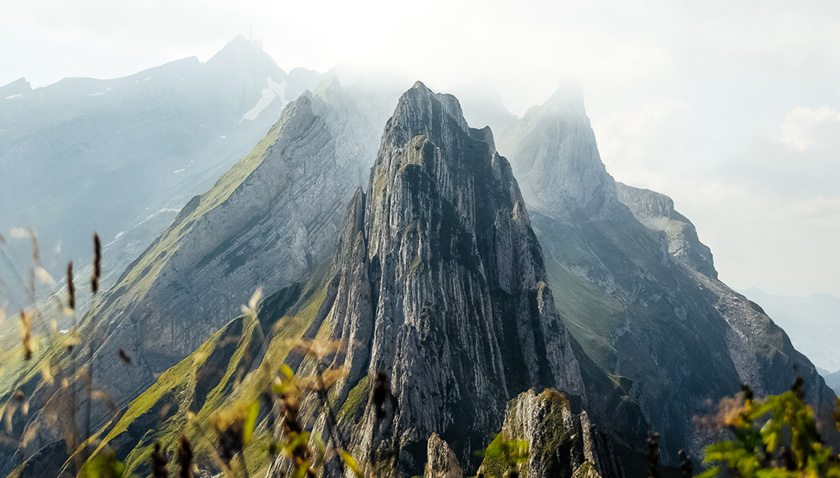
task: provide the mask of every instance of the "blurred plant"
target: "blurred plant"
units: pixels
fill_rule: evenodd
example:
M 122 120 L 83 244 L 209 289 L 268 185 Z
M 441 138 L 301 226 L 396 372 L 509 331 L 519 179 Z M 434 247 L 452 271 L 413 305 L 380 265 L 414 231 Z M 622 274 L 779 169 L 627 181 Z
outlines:
M 709 424 L 716 424 L 730 430 L 733 436 L 732 440 L 715 443 L 704 450 L 705 463 L 722 463 L 737 476 L 743 478 L 793 478 L 840 477 L 840 457 L 834 454 L 831 448 L 825 446 L 817 429 L 813 411 L 803 400 L 802 379 L 798 377 L 789 392 L 756 400 L 751 389 L 744 385 L 740 394 L 734 399 L 722 399 L 717 415 L 704 420 Z M 704 478 L 715 476 L 721 472 L 720 467 L 715 467 L 697 476 Z M 839 407 L 834 416 L 840 415 Z M 840 419 L 837 424 L 840 431 Z
M 485 450 L 477 452 L 476 454 L 485 458 L 485 463 L 490 466 L 485 466 L 485 472 L 479 475 L 489 478 L 518 478 L 520 465 L 527 464 L 529 457 L 529 445 L 527 441 L 523 440 L 507 440 L 499 433 Z M 507 474 L 503 475 L 506 470 Z

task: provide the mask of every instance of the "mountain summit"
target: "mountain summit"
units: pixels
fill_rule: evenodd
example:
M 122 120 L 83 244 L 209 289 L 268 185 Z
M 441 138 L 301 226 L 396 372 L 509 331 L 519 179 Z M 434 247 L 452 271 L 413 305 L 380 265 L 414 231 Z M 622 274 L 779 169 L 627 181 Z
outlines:
M 363 422 L 350 424 L 359 457 L 384 452 L 394 439 L 400 444 L 399 468 L 414 472 L 423 468 L 427 440 L 434 431 L 451 445 L 459 459 L 469 464 L 481 433 L 500 428 L 506 401 L 531 387 L 554 387 L 579 395 L 584 386 L 568 335 L 555 311 L 551 292 L 546 285 L 542 254 L 509 164 L 495 150 L 490 129 L 470 129 L 454 96 L 435 94 L 419 81 L 403 95 L 385 129 L 366 195 L 358 191 L 352 203 L 336 256 L 337 290 L 325 323 L 332 338 L 346 343 L 346 356 L 335 358 L 350 372 L 337 393 L 341 400 L 379 371 L 390 377 L 396 407 L 389 408 L 383 423 L 376 422 L 374 413 L 365 413 Z

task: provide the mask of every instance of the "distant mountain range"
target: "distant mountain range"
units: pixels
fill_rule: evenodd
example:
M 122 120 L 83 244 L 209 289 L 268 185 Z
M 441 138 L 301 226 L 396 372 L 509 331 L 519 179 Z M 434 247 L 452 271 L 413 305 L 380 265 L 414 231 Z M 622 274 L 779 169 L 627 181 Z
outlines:
M 648 431 L 660 431 L 663 462 L 674 467 L 680 448 L 699 461 L 703 447 L 719 436 L 694 419 L 715 411 L 716 402 L 749 384 L 758 395 L 784 392 L 799 375 L 828 442 L 839 442 L 830 413 L 836 396 L 763 309 L 718 280 L 711 251 L 667 196 L 615 182 L 604 168 L 579 90 L 564 88 L 520 119 L 511 115 L 489 94 L 474 89 L 467 112 L 455 96 L 435 93 L 419 81 L 402 94 L 330 77 L 306 89 L 240 38 L 205 64 L 189 61 L 197 82 L 213 89 L 194 103 L 174 105 L 170 91 L 189 76 L 171 75 L 149 96 L 159 119 L 130 127 L 149 112 L 109 110 L 117 127 L 94 122 L 110 134 L 78 132 L 76 139 L 99 152 L 75 157 L 72 175 L 90 177 L 96 187 L 81 195 L 58 187 L 55 197 L 69 197 L 93 211 L 77 223 L 96 228 L 98 217 L 113 227 L 137 227 L 138 210 L 198 191 L 163 229 L 136 254 L 116 241 L 109 249 L 126 265 L 84 319 L 84 337 L 99 336 L 91 353 L 96 380 L 119 413 L 100 402 L 92 406 L 98 447 L 111 446 L 132 473 L 147 475 L 150 445 L 159 441 L 170 455 L 192 419 L 205 424 L 218 408 L 266 391 L 284 363 L 303 376 L 320 365 L 345 372 L 328 390 L 336 409 L 335 430 L 355 457 L 393 463 L 378 476 L 401 477 L 452 469 L 468 475 L 492 469 L 494 463 L 475 455 L 499 433 L 528 441 L 532 452 L 522 471 L 527 476 L 629 477 L 645 472 L 644 449 Z M 0 472 L 19 477 L 60 476 L 70 459 L 51 410 L 60 405 L 62 394 L 44 383 L 36 365 L 17 361 L 0 384 L 0 396 L 7 405 L 23 390 L 31 413 L 10 418 L 11 439 L 0 443 Z M 234 165 L 215 150 L 235 135 L 243 145 L 251 134 L 257 135 Z M 31 152 L 38 174 L 20 173 L 33 184 L 50 171 L 57 152 Z M 315 339 L 337 344 L 318 360 L 296 351 L 295 344 Z M 300 414 L 320 432 L 332 427 L 316 407 L 303 406 Z M 42 230 L 73 230 L 75 208 L 67 210 Z M 379 373 L 388 377 L 390 392 L 379 404 L 369 399 Z M 185 165 L 157 149 L 182 142 L 182 158 L 214 157 Z M 259 287 L 266 293 L 256 317 L 239 311 Z M 266 460 L 260 476 L 280 476 L 285 471 L 283 457 Z M 96 213 L 103 189 L 113 186 L 109 215 Z M 18 133 L 19 152 L 35 148 L 37 133 Z M 211 457 L 199 454 L 195 462 L 207 474 L 220 471 Z M 506 128 L 498 137 L 490 127 L 473 128 L 466 118 Z M 87 105 L 103 83 L 75 94 Z M 37 94 L 16 82 L 8 96 Z M 121 145 L 130 161 L 107 162 Z M 171 180 L 192 168 L 197 171 L 190 181 Z M 126 137 L 113 145 L 102 139 L 119 132 Z M 245 127 L 265 116 L 264 131 Z M 136 181 L 143 173 L 171 181 Z M 145 71 L 127 84 L 142 85 Z M 58 371 L 55 383 L 74 377 Z
M 22 79 L 0 88 L 0 169 L 15 173 L 0 175 L 0 230 L 31 227 L 39 238 L 45 264 L 90 261 L 92 233 L 97 230 L 106 244 L 114 244 L 107 256 L 106 272 L 119 272 L 159 234 L 193 195 L 203 191 L 262 138 L 278 118 L 283 105 L 323 79 L 322 74 L 300 69 L 286 73 L 264 52 L 240 36 L 203 64 L 193 57 L 168 63 L 124 78 L 108 80 L 68 78 L 46 87 L 33 89 Z M 13 309 L 25 305 L 14 301 L 28 294 L 4 262 L 0 265 Z M 11 242 L 17 269 L 25 275 L 29 265 L 28 241 Z

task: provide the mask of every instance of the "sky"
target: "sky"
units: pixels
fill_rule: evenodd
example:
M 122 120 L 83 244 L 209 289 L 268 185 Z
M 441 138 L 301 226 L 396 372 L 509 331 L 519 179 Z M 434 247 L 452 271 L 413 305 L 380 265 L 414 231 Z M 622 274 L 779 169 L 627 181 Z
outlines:
M 0 18 L 0 86 L 24 76 L 37 88 L 71 76 L 114 78 L 191 55 L 205 61 L 237 35 L 254 36 L 282 68 L 304 67 L 324 71 L 338 65 L 373 74 L 384 73 L 422 80 L 438 91 L 473 84 L 495 87 L 510 111 L 521 116 L 529 106 L 545 101 L 569 74 L 580 82 L 604 163 L 616 180 L 671 195 L 678 209 L 696 224 L 701 239 L 712 248 L 721 279 L 737 288 L 757 287 L 775 294 L 840 293 L 840 101 L 840 3 L 836 0 L 787 2 L 775 0 L 641 1 L 428 1 L 400 2 L 392 0 L 328 1 L 110 0 L 5 0 Z

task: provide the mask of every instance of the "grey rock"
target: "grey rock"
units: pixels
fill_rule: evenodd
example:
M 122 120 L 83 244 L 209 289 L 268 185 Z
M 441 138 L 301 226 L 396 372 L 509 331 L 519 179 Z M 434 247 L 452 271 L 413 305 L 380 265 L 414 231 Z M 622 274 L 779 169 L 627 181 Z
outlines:
M 437 434 L 433 433 L 428 439 L 427 450 L 427 461 L 423 477 L 426 478 L 463 478 L 463 472 L 455 455 L 446 442 Z
M 357 191 L 341 234 L 335 262 L 338 290 L 326 320 L 330 338 L 344 342 L 346 353 L 336 355 L 332 364 L 345 366 L 349 374 L 337 388 L 340 402 L 362 378 L 382 371 L 389 377 L 392 401 L 385 403 L 385 417 L 378 417 L 371 402 L 359 422 L 341 425 L 352 432 L 353 454 L 377 461 L 396 454 L 397 462 L 386 474 L 421 473 L 429 436 L 436 432 L 447 441 L 464 468 L 469 469 L 474 450 L 484 446 L 484 432 L 498 428 L 506 400 L 533 386 L 551 386 L 576 394 L 584 393 L 580 370 L 567 332 L 556 314 L 550 289 L 546 286 L 542 254 L 508 162 L 495 152 L 490 131 L 468 128 L 455 97 L 435 94 L 419 82 L 403 95 L 386 127 L 366 195 Z
M 574 411 L 575 406 L 563 395 L 556 391 L 548 389 L 538 394 L 533 389 L 522 393 L 507 404 L 504 423 L 495 443 L 525 441 L 528 447 L 527 460 L 517 464 L 507 460 L 501 455 L 487 455 L 478 471 L 490 476 L 504 476 L 511 467 L 523 477 L 567 476 L 610 477 L 620 478 L 624 476 L 622 464 L 606 437 L 591 423 L 586 411 Z
M 560 315 L 585 352 L 638 402 L 650 427 L 660 432 L 664 463 L 676 464 L 678 450 L 684 448 L 697 458 L 714 437 L 692 420 L 713 411 L 715 401 L 738 392 L 741 383 L 748 383 L 760 395 L 784 392 L 799 374 L 806 380 L 806 399 L 815 406 L 828 436 L 837 440 L 829 421 L 832 394 L 818 377 L 813 365 L 791 345 L 786 335 L 759 308 L 718 280 L 710 250 L 700 242 L 690 221 L 675 211 L 669 198 L 656 193 L 615 184 L 602 165 L 579 92 L 557 94 L 544 105 L 532 108 L 499 146 L 509 158 L 529 202 L 532 223 L 545 253 L 549 280 Z M 598 420 L 607 421 L 611 411 L 598 394 L 588 393 L 586 407 Z M 588 388 L 598 381 L 586 380 Z
M 661 231 L 667 236 L 668 250 L 670 255 L 687 266 L 713 279 L 717 279 L 717 272 L 714 267 L 712 251 L 699 240 L 696 229 L 691 221 L 674 209 L 673 199 L 653 191 L 631 187 L 621 183 L 616 183 L 616 190 L 620 201 L 627 206 L 639 221 L 650 229 Z

